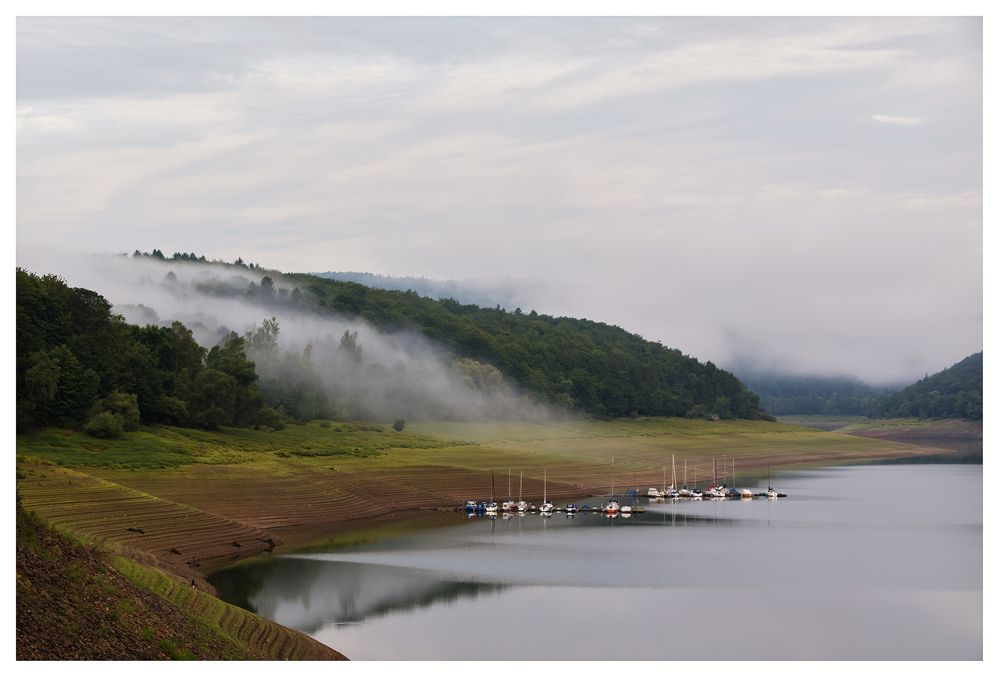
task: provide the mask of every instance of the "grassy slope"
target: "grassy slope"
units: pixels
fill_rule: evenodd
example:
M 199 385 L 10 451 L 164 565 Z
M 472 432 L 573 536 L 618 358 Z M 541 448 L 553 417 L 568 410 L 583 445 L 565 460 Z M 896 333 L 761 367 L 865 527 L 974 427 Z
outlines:
M 914 436 L 937 437 L 958 437 L 981 438 L 983 426 L 981 421 L 973 421 L 965 419 L 935 419 L 903 418 L 874 419 L 863 416 L 819 416 L 801 415 L 795 416 L 780 417 L 780 421 L 788 424 L 848 434 L 890 435 L 894 433 L 910 433 Z
M 50 529 L 38 517 L 19 508 L 17 520 L 17 659 L 55 659 L 96 660 L 109 659 L 334 659 L 343 657 L 312 639 L 231 605 L 149 567 L 90 548 Z

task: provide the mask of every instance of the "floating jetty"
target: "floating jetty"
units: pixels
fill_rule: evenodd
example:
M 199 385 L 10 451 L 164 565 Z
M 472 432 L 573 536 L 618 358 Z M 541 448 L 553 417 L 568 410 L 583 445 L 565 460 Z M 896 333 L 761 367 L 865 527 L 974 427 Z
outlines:
M 726 501 L 764 499 L 775 499 L 764 492 L 749 495 L 731 494 L 720 496 L 688 497 L 684 496 L 665 499 L 653 499 L 649 502 L 674 504 L 698 501 Z M 444 512 L 459 512 L 466 511 L 466 505 L 460 506 L 436 507 L 425 507 L 419 509 Z M 605 512 L 602 504 L 592 506 L 584 505 L 577 509 L 577 513 L 595 513 L 599 514 Z M 532 505 L 525 511 L 503 511 L 502 514 L 512 515 L 517 514 L 541 514 L 540 506 Z M 644 513 L 648 510 L 645 506 L 634 505 L 630 509 L 631 514 Z M 566 506 L 553 508 L 553 513 L 574 514 L 566 511 Z M 779 492 L 775 498 L 787 498 L 787 494 Z M 481 511 L 469 512 L 470 515 L 481 514 Z

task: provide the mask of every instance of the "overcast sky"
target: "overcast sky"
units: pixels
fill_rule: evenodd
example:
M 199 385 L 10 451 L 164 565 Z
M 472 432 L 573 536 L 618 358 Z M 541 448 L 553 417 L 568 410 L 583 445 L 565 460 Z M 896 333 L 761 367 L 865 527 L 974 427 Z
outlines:
M 762 364 L 800 372 L 851 373 L 872 381 L 905 380 L 944 368 L 982 347 L 982 29 L 981 19 L 492 18 L 127 19 L 23 18 L 17 21 L 17 230 L 19 262 L 39 269 L 38 243 L 97 253 L 159 248 L 250 261 L 288 271 L 354 270 L 438 278 L 531 277 L 538 310 L 606 321 L 723 366 L 749 355 Z

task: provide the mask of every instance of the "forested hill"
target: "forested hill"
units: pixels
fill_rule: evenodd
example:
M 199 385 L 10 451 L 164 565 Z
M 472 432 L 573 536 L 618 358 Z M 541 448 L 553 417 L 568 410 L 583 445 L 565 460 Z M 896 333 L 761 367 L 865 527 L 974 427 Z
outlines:
M 319 312 L 341 313 L 361 318 L 386 331 L 412 327 L 447 348 L 456 356 L 470 358 L 496 366 L 507 379 L 555 406 L 599 416 L 718 416 L 722 418 L 760 418 L 758 398 L 733 375 L 709 362 L 704 364 L 680 352 L 614 326 L 588 320 L 504 310 L 423 297 L 415 293 L 370 288 L 363 285 L 291 273 L 284 278 L 298 284 L 304 299 Z
M 826 376 L 777 373 L 736 367 L 732 370 L 742 382 L 759 396 L 761 408 L 774 415 L 868 415 L 873 405 L 883 396 L 898 388 L 876 387 L 865 383 L 854 377 L 844 376 Z
M 739 418 L 761 418 L 758 399 L 733 374 L 632 333 L 604 323 L 493 307 L 487 308 L 446 299 L 436 300 L 412 292 L 378 289 L 351 282 L 323 279 L 307 274 L 284 274 L 240 261 L 222 266 L 191 254 L 177 254 L 169 258 L 155 250 L 151 256 L 136 252 L 131 259 L 148 262 L 148 279 L 163 280 L 186 265 L 205 269 L 205 280 L 192 283 L 197 294 L 236 299 L 265 307 L 277 316 L 294 313 L 354 322 L 360 319 L 387 334 L 410 330 L 429 338 L 455 362 L 470 360 L 499 370 L 505 383 L 530 393 L 541 402 L 571 413 L 611 417 L 640 415 Z
M 877 418 L 911 417 L 928 418 L 963 418 L 978 420 L 983 418 L 983 352 L 978 352 L 967 357 L 954 365 L 935 374 L 926 377 L 901 391 L 881 398 L 873 404 L 870 415 Z

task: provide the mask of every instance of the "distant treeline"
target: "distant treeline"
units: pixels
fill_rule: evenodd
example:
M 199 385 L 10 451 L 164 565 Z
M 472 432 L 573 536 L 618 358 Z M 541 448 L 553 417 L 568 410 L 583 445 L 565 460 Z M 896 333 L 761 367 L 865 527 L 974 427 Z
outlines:
M 807 376 L 767 373 L 745 369 L 737 370 L 742 381 L 758 395 L 763 409 L 775 415 L 858 415 L 876 418 L 963 418 L 976 420 L 982 418 L 982 353 L 979 352 L 936 374 L 925 377 L 916 383 L 904 389 L 879 388 L 850 377 Z
M 321 273 L 313 273 L 316 277 L 333 280 L 353 282 L 374 288 L 401 291 L 411 291 L 423 296 L 435 299 L 453 299 L 462 303 L 488 307 L 500 306 L 506 308 L 514 308 L 527 302 L 523 299 L 524 294 L 520 285 L 511 281 L 497 281 L 492 284 L 481 284 L 468 280 L 438 280 L 420 277 L 406 276 L 389 276 L 365 272 L 345 271 L 339 272 L 330 271 Z
M 978 420 L 983 419 L 983 352 L 978 352 L 967 357 L 954 365 L 935 374 L 927 376 L 901 391 L 881 398 L 871 407 L 870 416 L 880 418 L 910 417 L 929 418 L 963 418 Z
M 280 427 L 282 415 L 264 403 L 255 367 L 246 357 L 244 338 L 229 333 L 208 351 L 197 343 L 189 330 L 177 321 L 168 327 L 130 325 L 111 311 L 111 304 L 96 292 L 67 286 L 64 281 L 53 275 L 38 276 L 17 268 L 16 297 L 17 428 L 21 431 L 47 425 L 83 428 L 94 435 L 114 437 L 143 423 L 164 423 L 209 428 L 225 425 L 260 425 Z
M 743 382 L 760 397 L 760 406 L 766 411 L 777 416 L 786 415 L 868 415 L 879 398 L 888 392 L 888 388 L 877 388 L 854 378 L 798 375 L 773 373 L 735 369 L 736 373 Z

